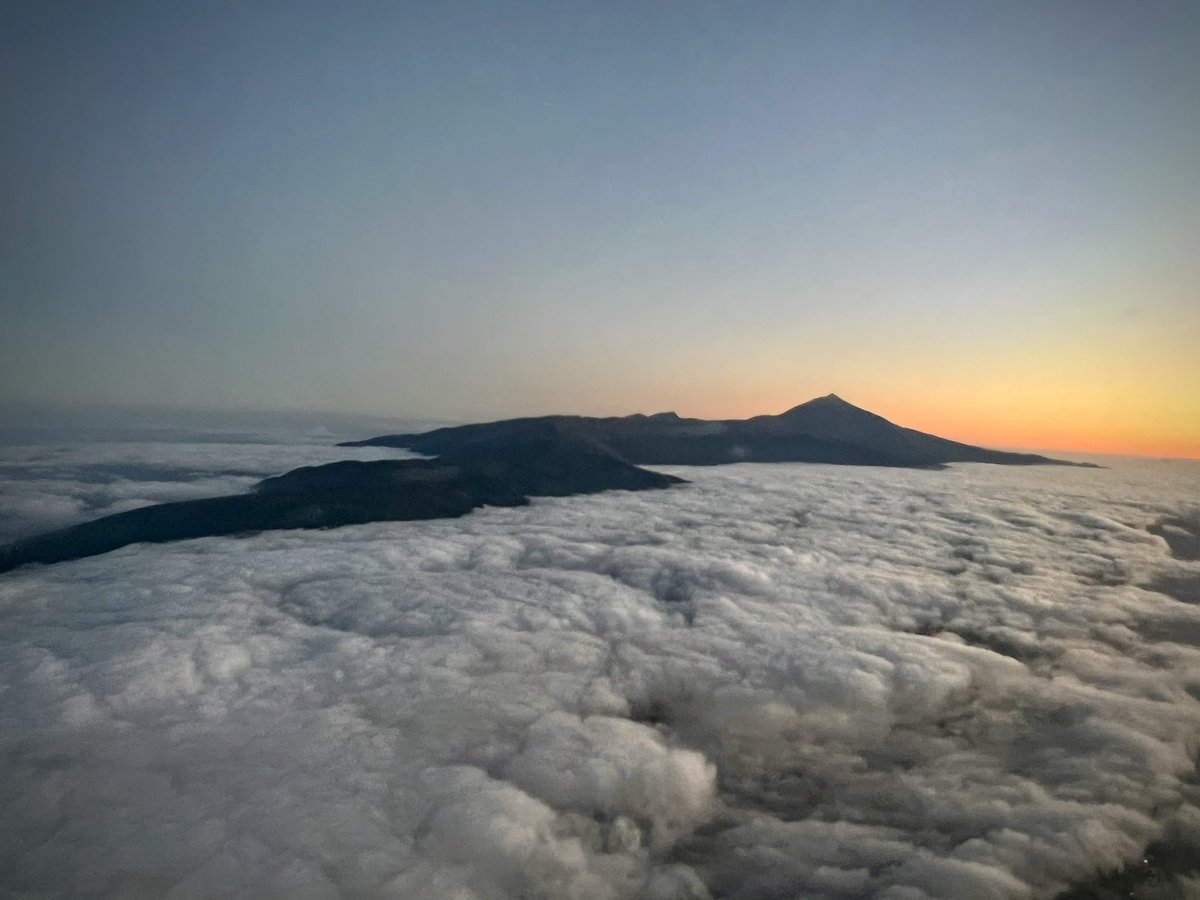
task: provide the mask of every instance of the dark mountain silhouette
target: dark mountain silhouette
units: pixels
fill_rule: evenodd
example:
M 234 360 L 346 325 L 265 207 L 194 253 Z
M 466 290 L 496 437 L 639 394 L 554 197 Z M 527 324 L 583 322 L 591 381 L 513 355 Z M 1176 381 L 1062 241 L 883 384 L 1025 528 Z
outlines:
M 457 517 L 483 505 L 510 506 L 526 504 L 530 496 L 562 496 L 618 489 L 637 490 L 667 487 L 683 479 L 642 469 L 638 465 L 710 465 L 738 462 L 806 462 L 939 468 L 949 462 L 1080 465 L 1041 456 L 984 449 L 903 428 L 830 394 L 778 414 L 735 420 L 684 419 L 673 413 L 619 417 L 544 416 L 437 429 L 417 434 L 389 435 L 342 445 L 399 447 L 438 457 L 434 459 L 365 462 L 349 461 L 299 469 L 262 481 L 250 493 L 152 506 L 105 517 L 0 547 L 0 573 L 28 563 L 50 563 L 100 554 L 136 542 L 161 542 L 275 529 L 323 528 L 367 522 Z
M 105 553 L 135 542 L 161 542 L 274 529 L 323 528 L 362 523 L 461 516 L 482 505 L 515 506 L 526 504 L 530 496 L 562 496 L 618 489 L 631 490 L 665 488 L 684 479 L 635 467 L 594 443 L 563 437 L 533 437 L 486 448 L 469 446 L 450 451 L 437 460 L 349 461 L 302 468 L 262 481 L 250 493 L 151 506 L 109 516 L 0 547 L 0 573 L 28 563 L 52 563 Z
M 422 433 L 384 436 L 348 443 L 343 446 L 391 446 L 435 456 L 468 447 L 496 447 L 513 440 L 565 436 L 597 443 L 636 465 L 711 465 L 738 462 L 802 462 L 919 467 L 932 467 L 954 462 L 979 462 L 1016 465 L 1079 465 L 1038 455 L 990 450 L 953 441 L 898 426 L 832 394 L 806 402 L 778 415 L 765 415 L 742 420 L 706 420 L 680 417 L 673 413 L 603 418 L 557 415 L 442 428 Z

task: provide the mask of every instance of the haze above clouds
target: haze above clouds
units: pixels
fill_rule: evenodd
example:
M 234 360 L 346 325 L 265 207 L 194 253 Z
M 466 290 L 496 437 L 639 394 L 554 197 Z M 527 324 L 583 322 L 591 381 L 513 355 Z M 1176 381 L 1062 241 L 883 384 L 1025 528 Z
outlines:
M 1200 609 L 1147 586 L 1196 585 L 1200 563 L 1177 558 L 1147 527 L 1171 515 L 1181 531 L 1200 529 L 1197 467 L 1185 462 L 1118 461 L 1107 471 L 957 466 L 942 472 L 793 465 L 671 469 L 694 483 L 665 491 L 536 501 L 528 508 L 483 510 L 458 520 L 400 523 L 133 547 L 95 558 L 0 577 L 0 761 L 0 881 L 32 896 L 544 897 L 1042 898 L 1137 856 L 1156 838 L 1200 852 L 1200 804 L 1194 777 L 1200 717 Z M 65 476 L 47 488 L 75 515 L 91 487 Z M 27 481 L 5 481 L 4 510 L 29 528 L 41 513 L 8 490 Z M 168 480 L 144 490 L 119 485 L 116 503 L 193 489 Z M 225 465 L 248 471 L 269 465 L 245 447 L 217 449 Z M 1183 876 L 1161 886 L 1167 896 L 1194 896 L 1195 884 Z M 303 445 L 277 457 L 290 465 L 321 452 Z M 119 448 L 125 458 L 152 460 L 160 448 Z M 10 466 L 45 466 L 30 446 Z M 212 475 L 211 488 L 250 475 Z

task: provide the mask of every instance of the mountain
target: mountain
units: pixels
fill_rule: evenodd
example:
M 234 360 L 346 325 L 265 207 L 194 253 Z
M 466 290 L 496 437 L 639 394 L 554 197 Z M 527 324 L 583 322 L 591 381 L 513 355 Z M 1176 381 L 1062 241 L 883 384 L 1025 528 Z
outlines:
M 593 443 L 561 437 L 507 441 L 499 447 L 462 447 L 434 460 L 346 461 L 299 469 L 261 481 L 250 493 L 199 500 L 167 503 L 124 512 L 19 541 L 0 548 L 0 573 L 30 563 L 51 563 L 102 554 L 136 542 L 162 542 L 276 529 L 324 528 L 369 522 L 457 517 L 483 505 L 514 506 L 526 504 L 530 496 L 564 496 L 618 489 L 639 490 L 670 487 L 684 479 L 637 468 Z
M 348 446 L 387 446 L 404 448 L 433 456 L 469 447 L 497 447 L 512 440 L 560 436 L 595 442 L 635 465 L 712 465 L 739 462 L 806 462 L 917 467 L 934 467 L 953 462 L 980 462 L 1016 465 L 1079 465 L 1038 455 L 988 450 L 901 427 L 831 394 L 801 404 L 778 415 L 764 415 L 742 420 L 708 420 L 680 417 L 674 413 L 603 418 L 557 415 L 442 428 L 422 433 L 383 436 L 344 444 Z
M 616 489 L 637 490 L 669 487 L 683 479 L 643 469 L 638 465 L 710 465 L 738 462 L 804 462 L 937 468 L 951 462 L 1080 465 L 1041 456 L 988 450 L 903 428 L 830 394 L 780 413 L 741 420 L 694 420 L 669 413 L 615 417 L 549 416 L 443 428 L 421 433 L 384 436 L 342 445 L 399 447 L 438 457 L 433 459 L 340 462 L 299 469 L 262 481 L 250 493 L 151 506 L 109 516 L 0 547 L 0 573 L 28 563 L 51 563 L 104 553 L 136 542 L 161 542 L 274 529 L 323 528 L 367 522 L 457 517 L 483 505 L 516 506 L 535 496 L 564 496 Z

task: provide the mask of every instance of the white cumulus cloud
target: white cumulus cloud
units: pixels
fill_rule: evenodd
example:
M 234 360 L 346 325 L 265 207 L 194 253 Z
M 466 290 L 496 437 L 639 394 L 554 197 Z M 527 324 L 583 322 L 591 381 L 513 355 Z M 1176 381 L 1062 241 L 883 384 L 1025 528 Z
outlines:
M 0 882 L 17 897 L 123 897 L 794 898 L 1044 898 L 1140 858 L 1155 841 L 1183 854 L 1200 852 L 1200 810 L 1194 776 L 1200 736 L 1200 608 L 1156 587 L 1191 583 L 1200 563 L 1176 557 L 1151 525 L 1200 507 L 1194 464 L 1122 462 L 1104 470 L 956 466 L 941 472 L 793 465 L 674 469 L 693 483 L 663 491 L 538 500 L 526 508 L 480 510 L 464 518 L 126 547 L 112 554 L 0 576 Z M 1196 871 L 1164 875 L 1168 896 L 1195 896 Z M 63 477 L 46 502 L 70 504 L 83 496 L 82 482 Z M 89 465 L 88 449 L 73 448 L 72 466 Z

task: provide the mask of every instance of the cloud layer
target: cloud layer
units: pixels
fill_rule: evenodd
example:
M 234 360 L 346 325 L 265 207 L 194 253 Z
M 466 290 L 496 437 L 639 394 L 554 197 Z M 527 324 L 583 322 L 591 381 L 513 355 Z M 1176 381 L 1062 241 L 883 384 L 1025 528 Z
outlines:
M 259 439 L 232 441 L 223 438 L 199 443 L 183 440 L 113 440 L 98 442 L 63 441 L 50 444 L 0 444 L 0 543 L 155 503 L 195 499 L 244 492 L 260 480 L 301 466 L 318 465 L 343 459 L 361 460 L 411 458 L 416 454 L 383 448 L 344 448 L 334 446 L 327 436 L 302 442 Z
M 1145 463 L 1100 470 L 957 467 L 941 472 L 784 465 L 671 470 L 694 483 L 662 492 L 541 500 L 524 509 L 487 509 L 456 521 L 398 523 L 143 547 L 0 577 L 0 809 L 0 880 L 19 896 L 603 898 L 1043 898 L 1127 862 L 1160 838 L 1200 851 L 1195 764 L 1200 727 L 1200 608 L 1152 588 L 1196 578 L 1200 563 L 1178 558 L 1149 527 L 1168 518 L 1192 521 L 1200 504 L 1194 463 Z M 1165 882 L 1166 896 L 1195 896 L 1195 879 Z M 79 501 L 78 479 L 56 496 Z

